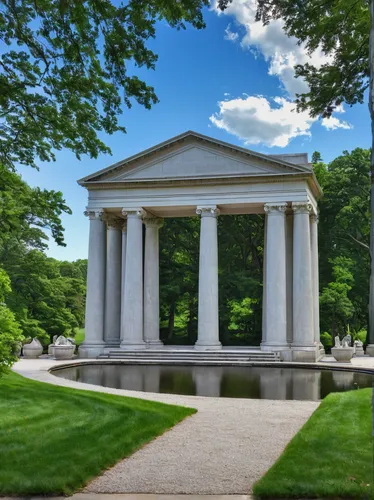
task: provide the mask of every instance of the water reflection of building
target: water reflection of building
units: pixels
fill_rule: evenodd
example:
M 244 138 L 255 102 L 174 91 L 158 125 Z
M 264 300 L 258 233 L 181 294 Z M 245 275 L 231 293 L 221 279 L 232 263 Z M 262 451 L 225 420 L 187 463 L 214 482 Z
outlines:
M 318 401 L 320 398 L 320 383 L 321 375 L 320 371 L 307 369 L 292 369 L 292 399 L 297 400 L 307 400 Z
M 339 371 L 335 370 L 333 371 L 332 372 L 332 379 L 336 387 L 340 389 L 348 389 L 353 388 L 354 384 L 354 372 L 344 371 Z
M 194 366 L 192 370 L 192 377 L 194 381 L 196 389 L 196 396 L 216 397 L 220 397 L 221 391 L 221 383 L 223 371 L 223 366 L 208 366 L 210 367 L 202 366 Z
M 291 385 L 292 377 L 292 373 L 290 369 L 284 368 L 272 368 L 267 370 L 263 370 L 261 373 L 260 379 L 261 399 L 265 399 L 282 400 L 290 399 L 290 393 L 292 389 Z

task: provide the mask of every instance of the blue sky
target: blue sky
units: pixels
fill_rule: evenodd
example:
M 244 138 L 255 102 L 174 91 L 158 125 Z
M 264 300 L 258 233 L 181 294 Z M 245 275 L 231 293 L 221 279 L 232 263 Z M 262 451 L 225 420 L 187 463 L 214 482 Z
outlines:
M 283 34 L 280 21 L 266 28 L 253 22 L 253 0 L 236 0 L 225 14 L 218 15 L 214 8 L 205 11 L 206 29 L 199 32 L 189 27 L 186 31 L 177 31 L 159 22 L 156 39 L 149 45 L 160 55 L 155 71 L 142 70 L 137 74 L 154 87 L 161 102 L 148 111 L 135 104 L 131 110 L 125 109 L 121 120 L 129 133 L 103 137 L 112 150 L 112 155 L 103 155 L 96 160 L 85 158 L 79 161 L 68 151 L 57 152 L 56 163 L 40 163 L 40 171 L 24 168 L 19 169 L 24 179 L 32 185 L 61 191 L 74 214 L 63 217 L 67 247 L 58 247 L 51 240 L 48 255 L 63 260 L 73 260 L 87 257 L 88 233 L 88 221 L 83 214 L 87 199 L 86 191 L 76 184 L 77 179 L 188 130 L 192 130 L 264 153 L 307 152 L 311 155 L 316 150 L 320 151 L 324 161 L 330 161 L 344 150 L 351 150 L 356 147 L 370 148 L 370 123 L 366 104 L 344 109 L 329 122 L 314 121 L 307 114 L 299 115 L 293 112 L 292 98 L 305 84 L 294 79 L 292 68 L 295 62 L 304 62 L 308 57 L 306 52 Z M 323 61 L 321 54 L 315 54 L 313 61 Z

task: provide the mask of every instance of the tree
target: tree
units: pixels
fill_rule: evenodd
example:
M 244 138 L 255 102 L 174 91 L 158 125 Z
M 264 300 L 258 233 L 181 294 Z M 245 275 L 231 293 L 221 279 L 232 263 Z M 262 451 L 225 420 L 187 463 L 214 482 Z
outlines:
M 47 247 L 48 236 L 45 231 L 49 231 L 57 244 L 65 246 L 63 234 L 64 230 L 60 218 L 62 213 L 71 214 L 71 210 L 66 204 L 61 192 L 43 190 L 39 188 L 32 188 L 17 174 L 0 165 L 0 249 L 8 241 L 15 238 L 18 242 L 22 241 L 29 247 L 42 249 Z
M 351 270 L 354 261 L 347 258 L 341 257 L 329 260 L 333 267 L 332 273 L 334 280 L 329 283 L 323 290 L 320 297 L 321 308 L 326 319 L 329 318 L 331 335 L 333 339 L 338 335 L 342 336 L 347 328 L 348 322 L 354 311 L 353 305 L 348 296 L 348 292 L 351 290 L 354 279 Z
M 369 250 L 370 218 L 369 202 L 370 194 L 370 151 L 357 148 L 350 153 L 346 151 L 327 165 L 321 162 L 313 163 L 315 173 L 324 193 L 319 205 L 320 210 L 319 221 L 320 288 L 322 292 L 321 299 L 321 331 L 331 332 L 331 328 L 336 328 L 332 324 L 332 313 L 326 305 L 327 293 L 339 291 L 346 294 L 347 298 L 353 307 L 349 322 L 353 332 L 367 329 L 368 320 L 367 307 L 369 296 L 370 257 Z M 350 288 L 345 290 L 341 281 L 337 281 L 337 272 L 333 269 L 338 265 L 342 273 L 349 273 L 353 280 L 344 282 Z M 334 324 L 342 330 L 348 323 L 340 320 Z
M 309 88 L 308 92 L 296 96 L 297 111 L 308 110 L 312 116 L 330 117 L 334 110 L 345 103 L 351 106 L 357 103 L 363 103 L 365 99 L 365 92 L 368 88 L 369 97 L 368 102 L 372 126 L 372 144 L 370 168 L 371 182 L 370 207 L 371 218 L 370 235 L 370 254 L 371 264 L 370 268 L 369 313 L 369 343 L 374 345 L 374 0 L 331 0 L 324 2 L 317 0 L 258 0 L 256 19 L 267 25 L 272 19 L 283 19 L 286 35 L 297 37 L 299 44 L 303 43 L 310 54 L 319 47 L 330 59 L 318 68 L 309 63 L 296 66 L 296 76 L 304 78 Z M 232 0 L 218 0 L 219 7 L 224 10 Z
M 201 9 L 209 4 L 209 0 L 129 0 L 123 3 L 106 0 L 4 0 L 0 7 L 0 37 L 4 45 L 0 58 L 0 163 L 13 169 L 16 163 L 36 166 L 36 160 L 49 161 L 54 160 L 54 151 L 66 148 L 74 152 L 78 158 L 85 154 L 96 158 L 99 153 L 111 151 L 98 136 L 103 131 L 111 135 L 117 131 L 125 132 L 125 127 L 118 122 L 123 106 L 130 108 L 134 100 L 147 108 L 158 101 L 154 89 L 136 76 L 136 69 L 143 66 L 150 70 L 155 68 L 157 56 L 147 45 L 148 40 L 155 37 L 157 22 L 163 20 L 176 29 L 184 29 L 187 22 L 197 29 L 205 28 Z
M 11 293 L 10 280 L 5 271 L 0 268 L 0 376 L 5 368 L 11 366 L 17 359 L 17 353 L 20 348 L 20 344 L 23 339 L 20 328 L 15 319 L 14 315 L 4 302 L 6 295 Z

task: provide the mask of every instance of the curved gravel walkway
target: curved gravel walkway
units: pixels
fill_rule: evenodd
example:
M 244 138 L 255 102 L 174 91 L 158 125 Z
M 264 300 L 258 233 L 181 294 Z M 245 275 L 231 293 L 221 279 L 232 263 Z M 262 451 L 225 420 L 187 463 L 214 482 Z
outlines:
M 30 378 L 58 385 L 147 399 L 197 408 L 198 413 L 188 418 L 128 458 L 121 461 L 115 466 L 91 482 L 84 491 L 95 493 L 146 493 L 169 494 L 248 494 L 253 484 L 264 474 L 280 455 L 286 445 L 319 405 L 315 402 L 305 401 L 284 401 L 214 398 L 148 393 L 113 389 L 75 382 L 56 377 L 48 372 L 49 367 L 59 364 L 55 361 L 47 359 L 21 360 L 14 367 L 15 371 Z

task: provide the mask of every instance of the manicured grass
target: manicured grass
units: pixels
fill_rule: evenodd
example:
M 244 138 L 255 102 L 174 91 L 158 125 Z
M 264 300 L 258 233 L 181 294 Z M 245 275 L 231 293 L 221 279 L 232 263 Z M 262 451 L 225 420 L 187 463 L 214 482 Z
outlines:
M 68 494 L 82 486 L 101 472 L 132 453 L 143 445 L 195 411 L 196 410 L 137 399 L 60 387 L 29 380 L 14 373 L 8 373 L 0 378 L 0 495 Z
M 372 428 L 372 389 L 330 394 L 321 404 L 309 420 L 289 444 L 280 458 L 261 480 L 254 485 L 253 491 L 256 497 L 267 498 L 320 498 L 324 497 L 345 498 L 373 498 L 373 449 Z

